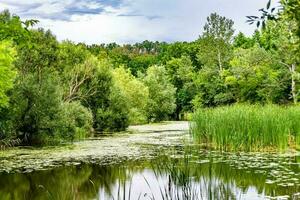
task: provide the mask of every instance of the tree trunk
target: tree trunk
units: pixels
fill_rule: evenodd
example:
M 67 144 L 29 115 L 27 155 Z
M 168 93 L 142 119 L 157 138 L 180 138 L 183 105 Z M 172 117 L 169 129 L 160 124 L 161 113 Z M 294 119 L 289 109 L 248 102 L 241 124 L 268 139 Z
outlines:
M 219 48 L 218 51 L 218 57 L 219 69 L 219 73 L 221 73 L 223 69 L 221 58 L 221 54 Z
M 294 64 L 292 64 L 289 69 L 291 74 L 291 91 L 294 104 L 297 104 L 297 93 L 296 84 L 295 77 L 296 65 Z

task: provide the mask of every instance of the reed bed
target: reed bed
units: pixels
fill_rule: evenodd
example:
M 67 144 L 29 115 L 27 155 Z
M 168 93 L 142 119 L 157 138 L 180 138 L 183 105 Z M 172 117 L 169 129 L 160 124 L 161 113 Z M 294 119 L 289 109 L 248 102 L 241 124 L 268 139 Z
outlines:
M 299 146 L 300 132 L 300 106 L 290 106 L 286 107 L 275 105 L 233 105 L 231 106 L 205 109 L 201 109 L 196 112 L 193 117 L 193 123 L 191 123 L 191 131 L 194 137 L 207 147 L 221 150 L 230 151 L 242 150 L 243 151 L 284 151 L 290 148 L 295 149 Z

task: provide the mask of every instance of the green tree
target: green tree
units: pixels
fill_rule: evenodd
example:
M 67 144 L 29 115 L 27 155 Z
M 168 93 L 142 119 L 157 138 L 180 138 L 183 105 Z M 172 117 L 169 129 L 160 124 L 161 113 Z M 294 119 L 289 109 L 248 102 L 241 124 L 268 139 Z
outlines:
M 173 113 L 176 107 L 176 100 L 175 96 L 176 92 L 176 88 L 171 84 L 168 78 L 166 70 L 164 66 L 152 66 L 148 68 L 146 76 L 144 77 L 144 81 L 145 85 L 149 88 L 149 99 L 147 103 L 147 107 L 146 108 L 148 121 L 159 121 L 167 119 L 169 115 Z
M 126 70 L 122 65 L 121 67 L 114 69 L 113 74 L 114 80 L 116 84 L 124 95 L 129 108 L 129 123 L 132 124 L 136 124 L 145 123 L 147 120 L 145 111 L 147 104 L 147 103 L 149 96 L 149 92 L 148 88 L 144 85 L 145 84 L 133 76 L 129 70 Z
M 11 40 L 17 44 L 20 45 L 28 44 L 27 41 L 30 37 L 30 31 L 28 31 L 28 28 L 34 25 L 39 21 L 37 20 L 31 20 L 21 21 L 20 17 L 19 17 L 15 15 L 11 15 L 9 11 L 7 10 L 3 10 L 5 11 L 0 12 L 0 41 L 5 40 Z
M 53 34 L 49 30 L 45 32 L 42 28 L 37 30 L 32 30 L 29 38 L 27 42 L 31 44 L 31 45 L 22 46 L 18 46 L 18 58 L 16 61 L 16 66 L 19 72 L 20 78 L 24 77 L 28 74 L 34 73 L 37 75 L 38 79 L 37 79 L 40 84 L 43 82 L 42 77 L 45 70 L 48 73 L 57 71 L 58 67 L 58 42 Z
M 14 89 L 11 101 L 11 111 L 10 115 L 14 125 L 13 131 L 15 132 L 17 137 L 27 144 L 43 144 L 59 142 L 65 140 L 73 140 L 78 135 L 82 135 L 82 130 L 85 130 L 87 135 L 91 127 L 88 127 L 92 119 L 88 110 L 63 103 L 62 98 L 62 92 L 56 75 L 47 74 L 43 75 L 43 84 L 38 83 L 38 77 L 33 74 L 29 74 L 25 78 L 18 81 Z M 86 121 L 84 122 L 78 122 L 80 121 Z
M 200 62 L 206 66 L 210 67 L 214 67 L 219 69 L 219 73 L 221 73 L 223 69 L 226 69 L 231 58 L 232 52 L 231 44 L 233 37 L 234 31 L 233 26 L 234 22 L 231 20 L 221 16 L 213 12 L 207 19 L 207 23 L 205 24 L 204 29 L 203 35 L 199 39 L 200 50 L 198 53 L 198 58 Z
M 287 75 L 289 75 L 290 82 L 289 86 L 290 90 L 290 99 L 296 104 L 298 100 L 299 91 L 298 87 L 299 81 L 299 71 L 298 67 L 300 63 L 299 55 L 300 55 L 299 37 L 296 35 L 297 26 L 296 22 L 291 20 L 283 17 L 279 20 L 275 21 L 268 21 L 265 28 L 262 32 L 260 38 L 261 44 L 266 48 L 274 55 L 274 59 L 281 65 L 282 70 L 285 70 Z
M 11 89 L 13 88 L 14 81 L 16 77 L 17 73 L 13 64 L 14 60 L 15 60 L 16 52 L 11 43 L 7 41 L 0 41 L 0 109 L 8 105 L 9 99 L 8 95 L 7 97 L 7 92 Z
M 98 131 L 113 131 L 124 130 L 128 125 L 128 106 L 125 97 L 115 83 L 113 78 L 112 69 L 111 63 L 107 60 L 100 60 L 96 66 L 96 70 L 94 73 L 93 78 L 88 80 L 86 84 L 86 90 L 90 90 L 92 87 L 94 92 L 89 95 L 85 101 L 82 103 L 91 110 L 93 114 L 94 118 L 94 128 Z
M 195 86 L 196 92 L 196 94 L 192 102 L 195 110 L 196 109 L 203 107 L 211 107 L 230 104 L 235 102 L 235 99 L 230 87 L 229 87 L 225 83 L 225 78 L 228 74 L 228 70 L 223 70 L 221 74 L 221 76 L 218 69 L 216 68 L 212 68 L 204 66 L 202 69 L 197 72 L 193 78 L 194 80 L 193 81 Z
M 100 107 L 98 107 L 96 111 L 95 122 L 96 122 L 94 126 L 95 126 L 96 130 L 101 131 L 122 131 L 126 129 L 128 127 L 129 123 L 129 109 L 126 97 L 118 87 L 114 85 L 111 86 L 110 91 L 108 98 L 108 102 Z
M 233 46 L 235 48 L 242 48 L 247 49 L 253 47 L 255 44 L 255 40 L 256 39 L 247 37 L 241 32 L 240 31 L 238 35 L 234 37 Z
M 285 101 L 285 92 L 287 89 L 287 83 L 286 70 L 282 70 L 279 64 L 271 53 L 260 47 L 256 46 L 249 49 L 242 49 L 240 48 L 235 50 L 234 57 L 231 62 L 232 67 L 230 71 L 231 73 L 226 76 L 225 80 L 225 84 L 231 87 L 234 94 L 237 102 L 264 103 L 280 103 Z
M 171 83 L 177 88 L 176 95 L 176 104 L 175 117 L 176 119 L 180 119 L 180 114 L 184 114 L 181 112 L 191 111 L 192 108 L 191 101 L 193 98 L 195 91 L 193 85 L 194 67 L 192 66 L 192 62 L 189 57 L 185 56 L 180 57 L 182 58 L 174 58 L 167 62 L 166 67 L 167 74 L 170 79 Z

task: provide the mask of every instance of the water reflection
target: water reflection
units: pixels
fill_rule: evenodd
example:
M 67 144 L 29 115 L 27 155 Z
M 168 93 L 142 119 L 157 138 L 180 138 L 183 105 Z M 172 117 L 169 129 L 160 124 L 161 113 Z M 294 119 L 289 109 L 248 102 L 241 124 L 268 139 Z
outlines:
M 54 169 L 29 173 L 0 174 L 0 200 L 11 200 L 9 199 L 25 200 L 29 199 L 36 200 L 53 199 L 58 200 L 91 199 L 182 199 L 188 199 L 199 200 L 206 199 L 210 200 L 215 199 L 264 199 L 268 197 L 280 197 L 284 198 L 297 199 L 300 191 L 299 185 L 300 171 L 297 157 L 279 157 L 275 155 L 249 155 L 223 154 L 208 152 L 197 153 L 193 152 L 185 153 L 181 155 L 176 152 L 173 157 L 168 155 L 160 157 L 156 159 L 144 161 L 133 161 L 125 163 L 104 166 L 93 164 L 82 164 L 75 166 L 67 166 Z

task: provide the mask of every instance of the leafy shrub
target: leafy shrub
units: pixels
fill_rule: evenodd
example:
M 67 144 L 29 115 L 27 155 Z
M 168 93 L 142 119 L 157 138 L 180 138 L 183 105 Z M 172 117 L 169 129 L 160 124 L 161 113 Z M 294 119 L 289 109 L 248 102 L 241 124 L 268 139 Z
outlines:
M 97 111 L 95 119 L 96 129 L 99 131 L 120 131 L 124 130 L 128 127 L 129 123 L 129 119 L 128 112 L 129 112 L 128 107 L 125 96 L 123 95 L 122 94 L 118 88 L 114 87 L 111 92 L 109 99 L 109 105 L 106 107 L 97 109 Z
M 67 130 L 72 130 L 70 131 L 65 131 L 63 137 L 65 137 L 72 140 L 75 139 L 83 139 L 87 137 L 91 133 L 93 122 L 93 117 L 91 111 L 90 111 L 86 108 L 79 103 L 81 102 L 70 102 L 72 103 L 67 103 L 63 104 L 63 115 L 62 120 L 63 118 L 62 124 L 63 122 L 62 127 L 66 126 Z
M 62 93 L 57 80 L 54 76 L 48 75 L 43 76 L 42 83 L 40 83 L 34 74 L 28 75 L 19 82 L 15 89 L 12 97 L 11 108 L 13 109 L 12 118 L 14 126 L 13 130 L 17 136 L 19 138 L 26 144 L 44 144 L 55 143 L 67 140 L 71 140 L 85 137 L 91 130 L 92 118 L 90 111 L 89 111 L 77 102 L 67 103 L 62 102 Z
M 144 79 L 144 83 L 149 89 L 149 98 L 147 103 L 146 110 L 148 121 L 159 121 L 163 120 L 168 119 L 168 116 L 174 112 L 176 107 L 175 101 L 176 101 L 175 95 L 176 93 L 176 89 L 170 82 L 167 75 L 166 69 L 162 66 L 153 66 L 147 69 L 147 74 Z
M 129 113 L 128 112 L 129 118 L 129 123 L 132 124 L 142 124 L 147 122 L 146 113 L 146 111 L 145 111 L 149 95 L 149 93 L 148 89 L 144 84 L 144 83 L 136 78 L 131 74 L 130 70 L 126 70 L 124 67 L 120 67 L 113 70 L 113 74 L 114 80 L 116 84 L 120 89 L 120 90 L 126 99 L 126 101 L 128 105 Z

